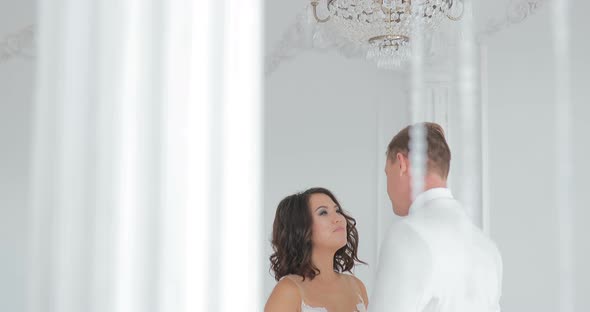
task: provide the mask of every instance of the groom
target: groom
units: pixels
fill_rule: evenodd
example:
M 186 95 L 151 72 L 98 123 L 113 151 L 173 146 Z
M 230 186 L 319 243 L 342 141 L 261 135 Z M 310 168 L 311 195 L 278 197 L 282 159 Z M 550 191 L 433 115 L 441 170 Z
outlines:
M 499 300 L 501 293 L 502 271 L 502 262 L 501 257 L 494 243 L 473 224 L 458 201 L 453 198 L 446 181 L 449 173 L 451 154 L 440 125 L 433 123 L 423 123 L 427 145 L 427 165 L 424 183 L 424 191 L 412 200 L 409 140 L 410 126 L 403 129 L 389 142 L 385 171 L 387 178 L 387 190 L 395 214 L 404 217 L 391 226 L 382 244 L 380 260 L 369 311 L 374 312 L 388 311 L 393 312 L 423 312 L 427 311 L 448 312 L 485 312 L 500 311 Z

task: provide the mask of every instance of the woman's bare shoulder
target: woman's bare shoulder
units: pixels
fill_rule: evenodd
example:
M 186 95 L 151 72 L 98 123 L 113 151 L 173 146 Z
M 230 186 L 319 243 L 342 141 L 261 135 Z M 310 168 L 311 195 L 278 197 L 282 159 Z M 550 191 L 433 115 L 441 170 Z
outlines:
M 368 304 L 368 297 L 365 285 L 364 284 L 359 278 L 352 274 L 346 274 L 348 277 L 350 279 L 356 284 L 359 289 L 361 293 L 359 294 L 362 296 L 365 303 L 366 304 Z
M 279 311 L 300 311 L 301 303 L 301 297 L 299 288 L 293 279 L 297 280 L 298 277 L 294 275 L 283 278 L 276 284 L 266 303 L 264 311 L 266 312 Z
M 343 276 L 350 281 L 359 284 L 363 284 L 362 281 L 353 274 L 351 273 L 339 273 Z

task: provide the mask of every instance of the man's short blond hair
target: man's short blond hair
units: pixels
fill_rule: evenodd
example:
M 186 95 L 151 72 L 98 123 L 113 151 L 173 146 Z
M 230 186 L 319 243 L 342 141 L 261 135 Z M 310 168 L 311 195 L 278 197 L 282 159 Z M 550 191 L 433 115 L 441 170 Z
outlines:
M 395 162 L 397 153 L 401 153 L 405 156 L 408 157 L 409 152 L 410 130 L 413 126 L 419 125 L 423 125 L 426 133 L 428 162 L 428 172 L 436 172 L 442 177 L 446 179 L 449 173 L 450 167 L 451 153 L 448 145 L 446 141 L 443 128 L 438 124 L 430 122 L 425 122 L 418 124 L 407 126 L 394 136 L 388 146 L 387 152 L 387 156 L 391 161 Z

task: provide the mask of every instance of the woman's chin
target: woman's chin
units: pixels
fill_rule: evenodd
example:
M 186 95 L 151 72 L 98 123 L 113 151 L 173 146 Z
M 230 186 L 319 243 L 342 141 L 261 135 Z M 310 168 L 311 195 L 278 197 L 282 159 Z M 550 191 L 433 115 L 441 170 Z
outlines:
M 337 250 L 338 250 L 346 246 L 347 244 L 347 240 L 345 239 L 341 241 L 338 241 L 338 244 L 335 246 L 337 246 Z

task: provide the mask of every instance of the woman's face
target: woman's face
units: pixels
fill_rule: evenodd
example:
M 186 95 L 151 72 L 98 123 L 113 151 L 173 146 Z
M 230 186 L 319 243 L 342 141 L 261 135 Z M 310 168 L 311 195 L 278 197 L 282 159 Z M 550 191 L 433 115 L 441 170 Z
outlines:
M 309 201 L 309 207 L 312 218 L 312 246 L 315 248 L 324 248 L 337 250 L 346 245 L 347 241 L 347 225 L 345 217 L 341 213 L 340 207 L 327 195 L 321 193 L 311 194 Z

